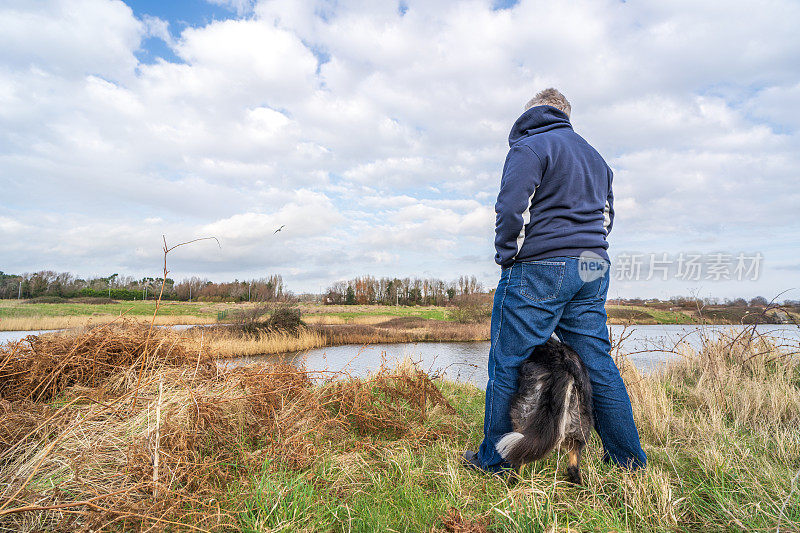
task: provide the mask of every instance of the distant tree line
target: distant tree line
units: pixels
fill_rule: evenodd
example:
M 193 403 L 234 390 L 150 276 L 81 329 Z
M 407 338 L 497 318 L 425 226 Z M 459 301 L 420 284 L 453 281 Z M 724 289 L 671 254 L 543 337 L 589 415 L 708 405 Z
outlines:
M 634 306 L 651 305 L 667 305 L 678 308 L 687 308 L 692 309 L 705 306 L 736 307 L 764 307 L 768 306 L 770 302 L 764 296 L 757 296 L 748 300 L 744 298 L 728 298 L 722 299 L 713 297 L 701 298 L 686 296 L 676 296 L 666 300 L 634 298 L 622 299 L 609 299 L 608 303 L 614 305 L 630 305 Z M 800 305 L 800 301 L 784 300 L 782 305 L 791 306 L 796 306 Z
M 207 301 L 251 301 L 274 302 L 292 300 L 321 301 L 326 304 L 446 305 L 473 295 L 487 293 L 475 276 L 461 276 L 452 282 L 434 278 L 397 278 L 364 276 L 334 283 L 321 295 L 308 294 L 297 296 L 287 291 L 281 275 L 270 275 L 262 278 L 219 283 L 195 277 L 178 281 L 167 277 L 164 287 L 164 299 L 184 301 L 192 300 Z M 0 299 L 51 297 L 69 298 L 82 297 L 104 297 L 119 300 L 153 299 L 159 295 L 162 279 L 158 277 L 145 277 L 140 279 L 114 274 L 109 276 L 83 279 L 66 272 L 42 271 L 17 275 L 0 272 Z M 746 308 L 763 308 L 769 305 L 768 299 L 763 297 L 726 299 L 677 296 L 666 300 L 633 298 L 629 299 L 609 299 L 608 304 L 647 305 L 668 308 L 694 309 L 709 306 Z M 800 300 L 786 300 L 781 304 L 785 307 L 800 309 Z
M 43 271 L 18 275 L 5 274 L 0 270 L 0 298 L 18 298 L 59 297 L 64 298 L 87 297 L 104 297 L 120 300 L 133 300 L 152 299 L 158 296 L 162 286 L 162 278 L 145 277 L 140 279 L 114 274 L 109 276 L 86 279 L 79 278 L 69 273 L 59 273 L 51 271 Z M 163 298 L 168 300 L 233 301 L 284 301 L 292 296 L 286 291 L 281 275 L 270 275 L 263 278 L 249 280 L 218 283 L 194 277 L 177 282 L 169 277 L 165 280 Z
M 373 304 L 396 305 L 427 305 L 444 306 L 459 297 L 485 292 L 483 286 L 475 276 L 461 276 L 456 280 L 448 282 L 434 278 L 398 278 L 364 276 L 345 281 L 339 281 L 330 286 L 323 296 L 323 303 L 330 305 L 366 305 Z

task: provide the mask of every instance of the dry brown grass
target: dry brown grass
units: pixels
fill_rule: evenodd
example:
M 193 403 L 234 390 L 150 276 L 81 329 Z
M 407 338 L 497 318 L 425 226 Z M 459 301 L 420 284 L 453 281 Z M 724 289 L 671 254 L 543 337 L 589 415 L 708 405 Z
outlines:
M 403 342 L 449 341 L 472 341 L 487 340 L 489 336 L 489 322 L 467 324 L 409 317 L 398 317 L 373 325 L 318 326 L 317 330 L 325 334 L 329 345 L 390 343 Z
M 199 345 L 201 340 L 216 357 L 233 357 L 302 351 L 326 346 L 326 339 L 324 335 L 317 331 L 305 328 L 300 329 L 294 333 L 282 331 L 264 331 L 251 334 L 243 334 L 224 327 L 205 330 L 201 329 L 196 329 L 189 332 L 189 338 Z
M 77 316 L 50 316 L 28 317 L 12 317 L 0 319 L 0 331 L 22 331 L 53 330 L 75 328 L 113 323 L 120 320 L 119 315 L 107 315 Z M 163 326 L 211 324 L 216 323 L 216 319 L 209 317 L 203 317 L 188 315 L 160 315 L 155 318 L 155 325 Z M 152 318 L 151 316 L 129 316 L 126 320 L 149 324 Z
M 391 305 L 359 304 L 355 305 L 347 305 L 343 304 L 337 305 L 299 303 L 298 305 L 304 317 L 310 314 L 337 315 L 340 314 L 363 314 L 386 313 L 386 316 L 395 316 L 398 307 Z M 433 306 L 412 306 L 415 312 L 423 313 L 442 309 L 441 307 Z M 400 306 L 400 309 L 409 309 L 405 306 Z
M 343 325 L 347 324 L 358 325 L 374 325 L 383 323 L 394 318 L 389 315 L 365 315 L 361 316 L 345 317 L 334 315 L 320 315 L 312 314 L 303 316 L 303 321 L 308 324 L 323 325 Z
M 170 330 L 161 328 L 151 328 L 135 321 L 130 321 L 87 328 L 76 333 L 65 332 L 27 337 L 23 340 L 0 347 L 0 397 L 8 401 L 28 400 L 37 401 L 49 401 L 66 389 L 75 386 L 96 388 L 109 385 L 108 377 L 127 371 L 147 358 L 157 360 L 160 365 L 176 366 L 200 359 L 207 360 L 207 356 L 198 352 L 190 354 L 179 336 Z
M 276 330 L 266 330 L 253 333 L 244 333 L 233 327 L 199 328 L 190 330 L 187 335 L 196 343 L 203 342 L 214 356 L 222 358 L 295 352 L 324 347 L 350 344 L 361 345 L 384 343 L 458 341 L 476 341 L 489 339 L 489 323 L 473 323 L 467 324 L 410 317 L 381 317 L 381 321 L 370 320 L 377 317 L 358 317 L 366 319 L 363 324 L 347 322 L 341 324 L 317 323 L 301 327 L 295 332 Z M 309 317 L 303 317 L 305 323 Z
M 450 533 L 488 533 L 489 530 L 487 526 L 488 519 L 465 519 L 460 511 L 455 508 L 449 508 L 442 522 L 443 529 L 432 528 L 431 533 L 438 533 L 442 531 Z
M 635 412 L 640 413 L 640 430 L 652 441 L 660 445 L 669 445 L 674 438 L 704 439 L 706 435 L 719 435 L 731 421 L 735 427 L 747 428 L 762 436 L 780 434 L 788 427 L 800 428 L 800 368 L 796 350 L 779 349 L 773 340 L 755 333 L 750 327 L 743 332 L 732 330 L 714 342 L 706 342 L 700 350 L 686 348 L 680 360 L 651 375 L 641 376 L 625 358 L 618 361 L 631 394 Z M 792 446 L 796 452 L 800 439 L 793 439 Z M 679 383 L 680 395 L 675 392 Z
M 729 334 L 652 375 L 640 375 L 624 356 L 618 356 L 649 462 L 647 470 L 634 475 L 603 464 L 598 439 L 589 446 L 584 464 L 585 488 L 569 488 L 558 477 L 555 457 L 525 467 L 522 482 L 514 487 L 466 471 L 458 464 L 458 451 L 481 441 L 482 397 L 470 386 L 433 382 L 412 366 L 380 370 L 368 380 L 354 380 L 345 375 L 311 373 L 286 365 L 257 366 L 219 371 L 196 342 L 169 331 L 153 331 L 125 325 L 8 346 L 0 353 L 0 521 L 0 528 L 11 530 L 235 530 L 246 526 L 254 530 L 346 530 L 353 519 L 369 525 L 397 512 L 392 529 L 429 530 L 433 525 L 450 531 L 519 530 L 560 531 L 796 531 L 800 522 L 800 499 L 791 480 L 800 464 L 800 367 L 795 353 L 759 336 Z M 146 368 L 139 389 L 134 391 L 141 359 L 156 359 Z M 39 373 L 54 379 L 32 380 Z M 406 320 L 402 329 L 416 329 Z
M 101 328 L 75 336 L 47 336 L 3 348 L 0 375 L 0 491 L 0 527 L 17 530 L 177 529 L 194 530 L 235 528 L 237 509 L 222 506 L 226 488 L 263 467 L 265 459 L 282 468 L 302 469 L 317 461 L 320 447 L 338 446 L 352 434 L 379 435 L 414 448 L 450 435 L 463 426 L 451 406 L 425 374 L 411 367 L 391 371 L 383 367 L 367 381 L 340 375 L 314 375 L 288 365 L 256 366 L 220 371 L 171 332 L 148 332 L 135 325 L 126 324 L 111 328 Z M 147 371 L 137 391 L 138 360 L 149 357 L 144 347 L 150 344 L 159 364 Z M 62 409 L 29 399 L 57 399 Z M 50 376 L 43 388 L 35 375 Z
M 625 357 L 616 358 L 630 395 L 639 431 L 651 461 L 646 478 L 632 481 L 625 493 L 635 507 L 643 507 L 642 499 L 650 499 L 650 521 L 656 523 L 657 511 L 663 512 L 662 523 L 668 528 L 699 530 L 725 525 L 738 530 L 761 530 L 764 523 L 784 524 L 784 528 L 770 530 L 795 531 L 798 524 L 783 516 L 782 506 L 792 497 L 787 488 L 792 474 L 776 471 L 776 465 L 795 473 L 800 466 L 800 366 L 798 347 L 781 347 L 771 338 L 757 334 L 752 328 L 729 332 L 716 340 L 704 342 L 700 349 L 685 348 L 682 358 L 649 375 L 641 375 Z M 757 512 L 740 506 L 741 501 L 759 502 Z M 716 514 L 721 523 L 710 522 L 707 514 Z M 757 516 L 758 527 L 744 525 Z M 651 463 L 661 463 L 662 467 L 653 467 Z

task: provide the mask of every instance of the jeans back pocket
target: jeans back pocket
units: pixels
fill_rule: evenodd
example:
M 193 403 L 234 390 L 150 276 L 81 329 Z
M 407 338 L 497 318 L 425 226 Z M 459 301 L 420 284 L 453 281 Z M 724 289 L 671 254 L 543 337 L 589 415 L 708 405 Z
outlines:
M 599 279 L 599 284 L 597 293 L 595 297 L 598 298 L 605 299 L 609 288 L 609 279 L 610 277 L 608 272 L 604 276 Z
M 521 271 L 520 291 L 522 295 L 531 300 L 539 302 L 555 299 L 559 294 L 563 280 L 565 271 L 565 263 L 553 261 L 537 261 L 533 262 L 526 262 L 520 263 Z

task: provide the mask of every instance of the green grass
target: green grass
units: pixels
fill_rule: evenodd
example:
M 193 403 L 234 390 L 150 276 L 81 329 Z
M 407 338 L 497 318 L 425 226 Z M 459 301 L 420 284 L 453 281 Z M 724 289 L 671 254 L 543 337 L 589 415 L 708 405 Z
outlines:
M 155 308 L 155 302 L 151 300 L 143 301 L 128 301 L 105 304 L 70 303 L 24 303 L 17 300 L 0 300 L 0 319 L 32 319 L 31 326 L 22 326 L 23 329 L 42 329 L 34 321 L 39 318 L 62 317 L 82 317 L 103 316 L 110 317 L 122 314 L 133 317 L 148 317 L 153 315 Z M 300 308 L 304 314 L 335 316 L 346 320 L 354 318 L 370 316 L 407 317 L 451 321 L 447 308 L 428 307 L 360 306 L 338 306 L 334 308 L 326 306 L 302 304 Z M 256 304 L 243 303 L 177 302 L 163 301 L 158 312 L 160 317 L 195 317 L 227 322 L 233 319 L 238 311 L 254 308 Z M 55 325 L 46 327 L 67 327 Z
M 658 324 L 689 324 L 696 323 L 696 320 L 688 314 L 677 311 L 666 311 L 655 309 L 648 309 L 648 311 Z
M 788 439 L 743 427 L 732 420 L 719 426 L 714 434 L 687 434 L 670 436 L 668 443 L 658 442 L 647 432 L 650 423 L 669 423 L 662 420 L 643 424 L 643 444 L 650 458 L 646 472 L 629 474 L 601 462 L 599 440 L 593 435 L 582 466 L 586 487 L 574 487 L 563 482 L 565 462 L 554 456 L 522 469 L 522 482 L 512 487 L 499 478 L 483 476 L 463 469 L 456 460 L 460 449 L 475 449 L 481 441 L 484 393 L 470 386 L 445 383 L 439 385 L 457 410 L 465 428 L 457 441 L 438 440 L 419 449 L 397 442 L 374 440 L 371 447 L 358 446 L 358 436 L 334 446 L 311 468 L 297 472 L 266 462 L 263 471 L 228 493 L 242 510 L 239 515 L 241 531 L 427 531 L 442 527 L 449 514 L 456 510 L 466 523 L 480 524 L 492 531 L 589 531 L 775 531 L 781 504 L 789 493 L 790 481 L 800 464 L 798 437 Z M 782 531 L 797 531 L 800 526 L 800 493 L 794 492 L 781 517 Z M 674 418 L 697 417 L 697 408 L 690 403 L 675 404 Z M 685 393 L 690 384 L 686 381 L 677 387 Z M 667 390 L 670 386 L 663 380 L 659 386 Z
M 78 316 L 99 315 L 117 315 L 121 313 L 136 316 L 152 315 L 155 309 L 155 302 L 151 300 L 145 301 L 129 301 L 106 304 L 64 303 L 53 304 L 39 303 L 26 304 L 20 303 L 16 300 L 0 300 L 0 318 L 23 317 Z M 210 305 L 206 303 L 184 302 L 168 302 L 164 301 L 159 310 L 159 315 L 216 316 L 216 310 L 207 309 Z
M 0 318 L 22 318 L 109 315 L 118 315 L 122 313 L 132 316 L 151 316 L 155 308 L 155 301 L 130 301 L 105 304 L 67 303 L 51 304 L 39 303 L 29 304 L 21 303 L 17 300 L 0 300 Z M 365 316 L 410 317 L 446 321 L 453 321 L 449 308 L 442 307 L 391 306 L 381 305 L 327 306 L 317 304 L 300 304 L 301 311 L 305 314 L 335 316 L 346 320 Z M 692 324 L 699 323 L 696 317 L 684 312 L 664 310 L 646 306 L 610 305 L 607 308 L 612 322 L 655 324 Z M 253 308 L 255 304 L 243 303 L 177 302 L 164 301 L 159 311 L 161 316 L 193 316 L 217 319 L 219 310 L 226 313 L 223 321 L 230 320 L 238 310 Z
M 107 304 L 65 303 L 50 304 L 44 303 L 27 304 L 13 300 L 0 300 L 0 317 L 75 316 L 124 313 L 137 316 L 144 315 L 152 315 L 155 308 L 155 302 L 151 300 L 143 301 L 126 301 Z M 345 318 L 380 315 L 403 317 L 417 317 L 427 319 L 448 320 L 448 312 L 446 308 L 428 307 L 362 306 L 350 306 L 347 311 L 332 310 L 328 306 L 303 304 L 301 308 L 304 312 L 308 312 L 338 316 Z M 227 310 L 229 314 L 234 310 L 252 308 L 255 304 L 234 303 L 185 302 L 163 301 L 158 315 L 184 315 L 216 317 L 218 310 Z

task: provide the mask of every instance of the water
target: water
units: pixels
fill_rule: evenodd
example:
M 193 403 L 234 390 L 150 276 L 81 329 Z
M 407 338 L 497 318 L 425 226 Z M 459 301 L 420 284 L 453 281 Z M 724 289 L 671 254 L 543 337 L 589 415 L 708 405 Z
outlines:
M 381 344 L 362 346 L 349 345 L 321 348 L 293 354 L 258 356 L 227 360 L 224 365 L 235 366 L 261 362 L 279 361 L 301 363 L 310 371 L 345 371 L 354 376 L 364 376 L 377 369 L 384 360 L 390 366 L 407 358 L 417 363 L 432 375 L 444 374 L 450 379 L 469 382 L 484 389 L 488 377 L 487 373 L 489 341 L 477 342 L 441 342 Z M 649 373 L 670 360 L 681 356 L 675 353 L 682 343 L 695 347 L 701 346 L 703 336 L 713 338 L 723 335 L 734 335 L 742 330 L 742 326 L 690 326 L 668 325 L 640 325 L 626 328 L 620 351 L 627 354 L 635 366 L 644 373 Z M 757 332 L 773 336 L 780 346 L 800 348 L 800 327 L 789 325 L 758 325 Z M 623 334 L 623 326 L 610 326 L 612 337 L 616 339 Z
M 55 331 L 56 330 L 33 330 L 29 331 L 0 331 L 0 344 L 5 344 L 3 343 L 17 341 L 24 338 L 29 335 L 38 335 L 44 333 Z
M 37 335 L 61 330 L 31 330 L 29 331 L 0 331 L 0 344 L 17 341 L 24 338 L 29 335 Z M 177 331 L 184 330 L 193 327 L 204 327 L 208 325 L 175 325 L 173 326 L 155 326 L 158 327 L 169 327 Z
M 377 369 L 384 360 L 389 366 L 408 358 L 432 374 L 445 374 L 448 378 L 472 383 L 484 388 L 488 378 L 487 373 L 489 342 L 433 342 L 427 343 L 377 344 L 365 346 L 348 345 L 322 348 L 300 353 L 251 357 L 227 360 L 221 364 L 229 366 L 243 365 L 264 361 L 280 361 L 302 363 L 307 369 L 315 371 L 346 371 L 354 376 L 364 376 Z M 734 334 L 743 330 L 741 326 L 690 326 L 668 325 L 639 325 L 630 327 L 624 332 L 625 337 L 621 345 L 621 352 L 628 354 L 630 359 L 639 370 L 646 373 L 654 370 L 666 362 L 680 356 L 674 352 L 680 343 L 696 347 L 700 346 L 703 336 L 712 337 Z M 773 336 L 782 346 L 800 348 L 800 327 L 789 325 L 758 325 L 757 332 Z M 0 343 L 17 340 L 43 331 L 13 331 L 0 333 Z M 617 340 L 623 333 L 623 326 L 610 326 L 612 337 Z M 188 326 L 178 326 L 182 329 Z

